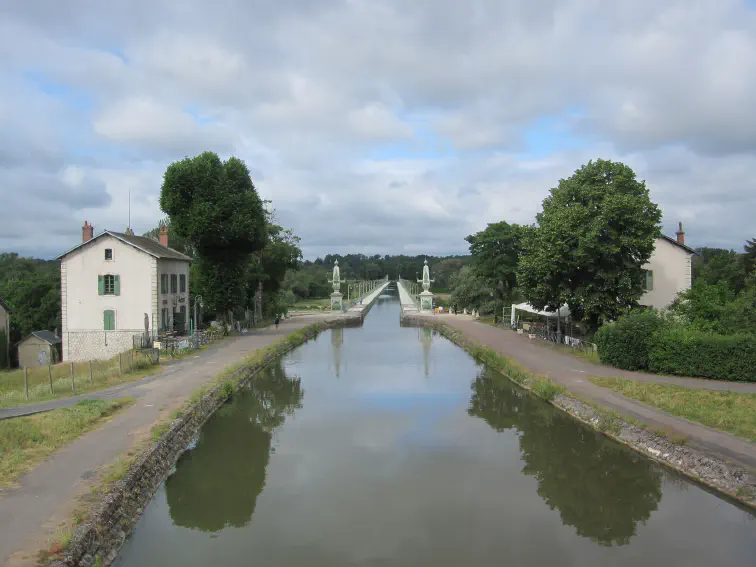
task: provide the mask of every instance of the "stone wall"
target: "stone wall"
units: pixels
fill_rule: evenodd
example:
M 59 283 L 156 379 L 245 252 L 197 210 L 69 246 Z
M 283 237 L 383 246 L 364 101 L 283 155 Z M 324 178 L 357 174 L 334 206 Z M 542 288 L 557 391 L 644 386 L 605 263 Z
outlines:
M 67 362 L 76 362 L 94 360 L 108 360 L 123 352 L 133 349 L 133 336 L 143 334 L 144 330 L 118 330 L 116 331 L 75 331 L 62 333 L 62 344 L 63 360 Z

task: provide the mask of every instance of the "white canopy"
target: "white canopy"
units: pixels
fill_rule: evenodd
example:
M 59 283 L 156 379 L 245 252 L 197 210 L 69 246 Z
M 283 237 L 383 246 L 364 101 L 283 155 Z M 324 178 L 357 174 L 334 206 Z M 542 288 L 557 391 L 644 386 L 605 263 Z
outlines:
M 521 303 L 519 304 L 513 304 L 511 310 L 511 324 L 514 325 L 516 321 L 516 310 L 523 311 L 545 317 L 554 318 L 558 317 L 565 318 L 570 315 L 570 310 L 566 304 L 561 307 L 558 312 L 554 311 L 545 311 L 539 310 L 528 303 Z

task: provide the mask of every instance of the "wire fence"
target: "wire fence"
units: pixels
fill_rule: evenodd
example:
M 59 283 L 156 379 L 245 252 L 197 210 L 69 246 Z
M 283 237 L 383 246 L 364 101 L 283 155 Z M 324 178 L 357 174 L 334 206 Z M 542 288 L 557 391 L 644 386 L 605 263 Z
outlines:
M 81 362 L 65 362 L 53 365 L 25 368 L 0 373 L 0 405 L 5 406 L 24 403 L 28 401 L 40 401 L 73 395 L 99 389 L 122 382 L 132 374 L 142 372 L 159 363 L 159 353 L 154 349 L 126 351 L 108 360 L 96 360 Z

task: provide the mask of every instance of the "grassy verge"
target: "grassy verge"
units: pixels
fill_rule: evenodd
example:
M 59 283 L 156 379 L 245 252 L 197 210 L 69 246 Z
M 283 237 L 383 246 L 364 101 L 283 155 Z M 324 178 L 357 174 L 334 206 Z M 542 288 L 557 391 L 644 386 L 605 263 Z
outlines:
M 130 352 L 122 353 L 120 366 L 117 357 L 106 361 L 92 361 L 90 383 L 90 366 L 88 362 L 74 363 L 74 389 L 71 382 L 71 368 L 69 362 L 46 367 L 29 368 L 27 373 L 29 385 L 29 400 L 26 396 L 23 370 L 0 372 L 0 408 L 37 403 L 96 391 L 123 383 L 137 380 L 153 374 L 159 371 L 159 365 L 151 363 L 147 355 L 134 351 L 133 359 Z M 52 393 L 50 386 L 52 379 Z
M 20 475 L 32 469 L 43 460 L 60 448 L 84 433 L 91 430 L 117 411 L 133 403 L 133 399 L 126 398 L 111 401 L 83 400 L 74 406 L 40 414 L 0 421 L 0 487 L 7 487 Z
M 756 394 L 741 393 L 687 388 L 674 385 L 653 383 L 614 378 L 589 377 L 590 381 L 602 387 L 608 388 L 636 400 L 680 417 L 745 438 L 751 441 L 756 441 Z
M 330 308 L 330 298 L 312 298 L 295 302 L 289 309 L 291 311 L 318 311 L 328 309 Z

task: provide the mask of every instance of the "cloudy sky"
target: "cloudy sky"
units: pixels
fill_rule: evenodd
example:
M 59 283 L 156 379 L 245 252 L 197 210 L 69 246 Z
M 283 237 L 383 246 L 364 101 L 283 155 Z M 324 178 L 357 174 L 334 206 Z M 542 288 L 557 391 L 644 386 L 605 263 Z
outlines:
M 261 196 L 272 199 L 282 222 L 300 234 L 306 258 L 334 252 L 446 254 L 465 252 L 464 236 L 494 221 L 531 222 L 549 188 L 593 157 L 619 159 L 634 167 L 664 211 L 664 229 L 669 234 L 683 220 L 689 244 L 742 248 L 743 240 L 756 236 L 756 3 L 752 0 L 280 0 L 2 0 L 0 10 L 0 250 L 50 258 L 78 243 L 85 218 L 99 229 L 125 230 L 130 189 L 132 225 L 138 234 L 154 227 L 161 216 L 158 200 L 163 171 L 171 161 L 209 149 L 246 160 Z

